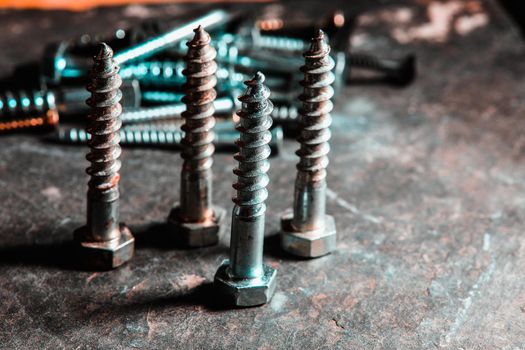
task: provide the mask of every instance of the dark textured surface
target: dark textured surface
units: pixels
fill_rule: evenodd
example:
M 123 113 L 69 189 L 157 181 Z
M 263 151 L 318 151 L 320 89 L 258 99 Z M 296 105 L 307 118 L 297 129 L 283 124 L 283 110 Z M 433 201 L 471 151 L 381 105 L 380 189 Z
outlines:
M 456 11 L 448 37 L 428 36 L 428 25 L 440 29 L 425 16 L 425 8 L 436 4 L 420 0 L 363 15 L 354 43 L 359 47 L 390 55 L 410 49 L 418 55 L 421 74 L 417 82 L 403 91 L 381 86 L 351 85 L 335 108 L 327 211 L 335 217 L 339 236 L 337 252 L 311 262 L 294 260 L 278 251 L 278 240 L 270 236 L 278 230 L 280 212 L 291 205 L 297 144 L 288 142 L 282 155 L 271 160 L 267 224 L 266 261 L 280 271 L 277 291 L 271 303 L 254 309 L 222 310 L 209 284 L 220 261 L 227 256 L 227 238 L 217 247 L 198 250 L 171 249 L 158 239 L 163 229 L 145 231 L 143 226 L 151 222 L 163 222 L 177 197 L 181 161 L 178 152 L 126 148 L 123 153 L 121 215 L 137 235 L 137 251 L 133 262 L 115 271 L 100 273 L 78 271 L 68 264 L 66 251 L 58 243 L 70 240 L 72 230 L 85 221 L 85 148 L 45 144 L 32 136 L 0 137 L 0 343 L 2 348 L 222 348 L 273 349 L 277 348 L 328 349 L 525 349 L 525 242 L 523 236 L 525 217 L 524 123 L 525 105 L 525 50 L 518 31 L 493 2 L 458 1 L 439 7 Z M 177 12 L 179 7 L 145 9 L 137 6 L 77 14 L 0 11 L 0 68 L 4 72 L 39 53 L 44 42 L 87 31 L 140 20 L 140 17 Z M 233 157 L 218 153 L 214 163 L 216 204 L 231 208 Z M 473 11 L 487 15 L 489 23 L 461 36 Z

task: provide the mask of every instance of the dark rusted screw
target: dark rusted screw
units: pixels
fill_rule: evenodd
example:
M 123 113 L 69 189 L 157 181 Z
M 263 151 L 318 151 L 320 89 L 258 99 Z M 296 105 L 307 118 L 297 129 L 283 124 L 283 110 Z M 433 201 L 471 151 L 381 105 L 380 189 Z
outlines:
M 277 271 L 268 265 L 263 264 L 263 247 L 266 205 L 265 201 L 268 195 L 266 187 L 269 181 L 267 174 L 270 165 L 267 158 L 270 154 L 269 144 L 271 136 L 269 129 L 272 123 L 270 115 L 273 105 L 268 99 L 270 91 L 264 84 L 264 75 L 258 72 L 252 79 L 246 82 L 247 90 L 239 99 L 242 103 L 242 109 L 238 114 L 240 118 L 240 122 L 237 128 L 240 132 L 240 138 L 236 143 L 239 148 L 235 158 L 239 163 L 234 172 L 237 177 L 237 181 L 233 186 L 236 191 L 236 196 L 232 199 L 235 204 L 232 214 L 232 219 L 230 253 L 230 259 L 223 262 L 215 276 L 215 286 L 236 306 L 255 306 L 269 302 L 275 290 Z
M 211 38 L 200 25 L 195 31 L 194 39 L 187 43 L 188 51 L 184 59 L 186 63 L 186 69 L 182 72 L 186 76 L 185 93 L 183 101 L 186 105 L 186 111 L 181 114 L 185 121 L 182 129 L 185 133 L 182 142 L 183 147 L 181 154 L 183 161 L 181 176 L 180 203 L 173 208 L 168 219 L 181 243 L 190 247 L 200 247 L 216 244 L 219 240 L 221 224 L 225 216 L 225 210 L 212 204 L 212 168 L 214 150 L 213 141 L 214 137 L 213 128 L 215 124 L 213 103 L 216 97 L 214 87 L 217 81 L 215 74 L 218 65 L 214 61 L 216 54 L 215 50 L 210 44 Z
M 300 98 L 302 102 L 302 107 L 299 112 L 300 116 L 300 149 L 296 152 L 300 158 L 295 185 L 293 212 L 284 214 L 281 223 L 282 228 L 281 241 L 284 250 L 295 255 L 312 258 L 328 254 L 336 248 L 336 232 L 334 218 L 325 214 L 326 198 L 326 171 L 328 160 L 331 118 L 329 113 L 334 106 L 330 100 L 335 92 L 331 86 L 334 80 L 334 75 L 331 71 L 334 67 L 334 60 L 329 56 L 330 48 L 324 39 L 324 33 L 320 30 L 316 37 L 312 39 L 310 48 L 304 53 L 305 65 L 301 67 L 304 77 L 302 83 L 304 90 Z
M 113 60 L 113 52 L 109 46 L 102 44 L 99 52 L 94 59 L 94 64 L 90 74 L 91 81 L 87 88 L 92 94 L 86 103 L 92 108 L 88 118 L 87 130 L 91 136 L 89 143 L 90 151 L 86 157 L 91 164 L 86 171 L 90 176 L 87 195 L 87 224 L 76 230 L 74 235 L 83 257 L 83 262 L 91 268 L 108 269 L 118 267 L 132 258 L 134 251 L 134 238 L 128 228 L 123 224 L 119 223 L 119 192 L 118 185 L 120 177 L 119 171 L 121 166 L 120 158 L 121 150 L 119 144 L 120 139 L 118 133 L 121 126 L 120 116 L 122 108 L 119 102 L 123 95 L 119 89 L 122 82 L 118 74 L 119 67 Z

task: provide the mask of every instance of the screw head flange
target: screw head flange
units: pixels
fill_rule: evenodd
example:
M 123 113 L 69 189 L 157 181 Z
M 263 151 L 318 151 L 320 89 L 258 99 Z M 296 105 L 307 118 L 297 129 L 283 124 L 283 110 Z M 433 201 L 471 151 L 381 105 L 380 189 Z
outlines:
M 180 209 L 178 203 L 171 211 L 168 218 L 168 224 L 172 227 L 175 241 L 181 245 L 190 248 L 194 248 L 210 246 L 218 243 L 224 232 L 226 215 L 226 211 L 224 208 L 217 206 L 213 206 L 213 217 L 211 221 L 203 223 L 195 223 L 183 222 L 180 218 Z
M 293 212 L 289 211 L 281 217 L 281 245 L 282 249 L 289 253 L 300 257 L 309 258 L 314 258 L 326 255 L 330 253 L 336 249 L 336 230 L 335 221 L 333 217 L 329 215 L 325 215 L 325 226 L 323 229 L 319 230 L 300 232 L 296 231 L 292 226 Z
M 233 305 L 239 307 L 248 307 L 261 305 L 269 302 L 274 294 L 276 287 L 276 282 L 277 270 L 267 265 L 263 265 L 263 273 L 261 277 L 249 279 L 237 279 L 232 277 L 229 272 L 230 263 L 227 259 L 222 262 L 215 275 L 214 282 L 217 289 L 228 302 Z
M 119 227 L 120 233 L 119 237 L 109 241 L 98 242 L 88 241 L 85 240 L 87 227 L 85 226 L 78 228 L 74 233 L 74 240 L 82 257 L 80 260 L 85 268 L 107 270 L 113 269 L 123 264 L 132 259 L 134 252 L 134 246 L 135 240 L 129 229 L 125 224 L 121 223 Z

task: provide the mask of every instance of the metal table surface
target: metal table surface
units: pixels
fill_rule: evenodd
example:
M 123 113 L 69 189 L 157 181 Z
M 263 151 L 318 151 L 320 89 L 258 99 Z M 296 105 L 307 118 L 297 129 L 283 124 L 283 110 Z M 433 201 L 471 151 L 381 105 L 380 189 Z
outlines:
M 60 348 L 299 349 L 525 349 L 525 170 L 524 103 L 525 48 L 518 31 L 494 1 L 439 1 L 385 1 L 360 17 L 353 47 L 386 55 L 412 51 L 418 55 L 420 75 L 415 83 L 403 90 L 375 84 L 357 84 L 347 87 L 335 109 L 327 210 L 335 217 L 338 231 L 338 250 L 331 255 L 316 260 L 298 260 L 280 252 L 276 235 L 280 213 L 291 205 L 296 158 L 294 140 L 286 141 L 282 154 L 271 160 L 265 260 L 278 269 L 278 288 L 271 303 L 261 307 L 233 310 L 222 308 L 210 284 L 219 262 L 228 255 L 228 236 L 216 247 L 194 250 L 176 249 L 162 242 L 163 231 L 148 227 L 164 221 L 178 194 L 180 156 L 176 151 L 124 148 L 121 188 L 121 216 L 137 235 L 137 254 L 131 263 L 110 272 L 79 271 L 70 265 L 67 244 L 74 229 L 85 221 L 86 148 L 48 144 L 33 135 L 0 136 L 0 348 Z M 176 13 L 181 6 L 134 6 L 78 12 L 0 11 L 0 67 L 6 75 L 17 63 L 33 59 L 41 52 L 44 43 L 88 32 L 104 31 L 153 16 Z M 234 159 L 222 152 L 215 157 L 214 201 L 231 210 Z M 303 9 L 321 8 L 324 3 L 312 2 Z

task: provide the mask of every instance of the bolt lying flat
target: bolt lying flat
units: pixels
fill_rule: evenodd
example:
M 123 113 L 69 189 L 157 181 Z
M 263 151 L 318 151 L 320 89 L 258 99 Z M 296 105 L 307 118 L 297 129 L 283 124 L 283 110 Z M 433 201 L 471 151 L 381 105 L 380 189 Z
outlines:
M 120 145 L 152 147 L 176 149 L 182 147 L 181 142 L 184 136 L 184 132 L 175 125 L 166 125 L 166 127 L 158 127 L 155 125 L 139 125 L 133 126 L 123 127 L 119 132 L 120 140 Z M 239 132 L 233 128 L 233 123 L 228 122 L 218 123 L 215 129 L 219 129 L 215 132 L 214 146 L 219 150 L 230 151 L 235 147 L 235 141 L 239 136 Z M 85 144 L 92 138 L 84 129 L 69 127 L 58 126 L 55 133 L 50 138 L 51 141 L 69 144 Z M 279 126 L 271 129 L 272 139 L 269 145 L 272 151 L 272 155 L 277 155 L 282 147 L 283 141 L 283 129 Z M 2 123 L 0 123 L 0 132 L 2 129 Z
M 212 167 L 214 150 L 213 141 L 214 137 L 213 128 L 215 124 L 213 103 L 216 97 L 214 87 L 217 81 L 215 74 L 217 66 L 214 60 L 216 53 L 210 44 L 211 38 L 200 26 L 195 30 L 195 37 L 187 43 L 188 51 L 184 58 L 186 62 L 186 68 L 183 73 L 187 79 L 183 101 L 186 105 L 186 111 L 181 114 L 186 121 L 182 127 L 184 134 L 182 142 L 183 147 L 181 155 L 184 160 L 181 173 L 180 203 L 173 208 L 167 221 L 173 226 L 176 237 L 183 245 L 191 247 L 199 247 L 217 244 L 220 237 L 222 222 L 225 216 L 225 210 L 212 204 Z
M 300 98 L 302 102 L 302 107 L 299 112 L 300 116 L 300 148 L 296 153 L 300 157 L 295 185 L 293 212 L 286 212 L 281 219 L 281 246 L 286 251 L 297 256 L 312 258 L 325 255 L 333 251 L 336 246 L 336 231 L 334 219 L 325 213 L 326 201 L 326 168 L 328 164 L 329 142 L 331 135 L 329 128 L 331 121 L 330 112 L 334 106 L 330 100 L 334 93 L 331 85 L 334 81 L 334 75 L 331 71 L 334 67 L 334 60 L 329 56 L 330 48 L 325 40 L 323 31 L 319 31 L 318 35 L 312 39 L 310 48 L 304 53 L 305 64 L 300 70 L 305 74 L 302 83 L 304 91 Z
M 122 108 L 119 102 L 122 97 L 120 89 L 121 79 L 118 75 L 118 65 L 112 60 L 113 52 L 106 44 L 102 44 L 100 51 L 94 59 L 94 65 L 91 71 L 91 83 L 87 86 L 92 96 L 86 101 L 91 108 L 91 112 L 88 117 L 88 125 L 87 130 L 92 136 L 89 143 L 90 152 L 86 157 L 91 164 L 87 171 L 90 176 L 87 198 L 87 224 L 75 231 L 74 238 L 80 249 L 84 265 L 91 268 L 102 269 L 109 269 L 117 267 L 130 260 L 134 252 L 134 238 L 128 228 L 123 224 L 119 223 L 119 192 L 118 185 L 120 177 L 119 171 L 121 166 L 119 158 L 121 153 L 119 143 L 120 139 L 118 132 L 121 126 L 120 116 Z
M 265 201 L 268 195 L 266 187 L 269 181 L 267 174 L 270 165 L 267 158 L 270 154 L 269 144 L 271 136 L 269 129 L 272 123 L 270 115 L 274 105 L 268 99 L 270 92 L 268 88 L 263 85 L 264 75 L 258 72 L 253 79 L 246 82 L 247 90 L 239 99 L 242 103 L 242 109 L 238 114 L 240 118 L 240 122 L 237 128 L 241 132 L 240 137 L 236 143 L 239 148 L 235 158 L 239 163 L 234 172 L 237 177 L 237 181 L 233 186 L 236 191 L 236 195 L 233 199 L 235 205 L 233 209 L 232 216 L 230 259 L 223 262 L 216 273 L 214 281 L 216 288 L 234 305 L 243 307 L 260 305 L 269 302 L 275 290 L 277 271 L 271 267 L 263 264 L 263 250 L 265 215 L 266 208 Z

